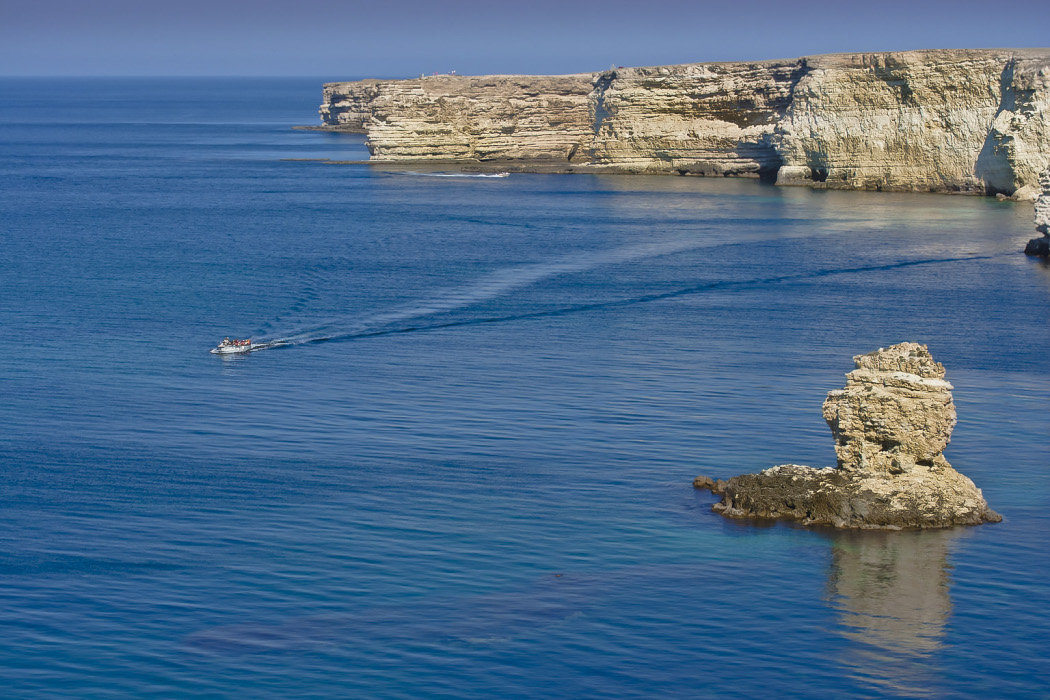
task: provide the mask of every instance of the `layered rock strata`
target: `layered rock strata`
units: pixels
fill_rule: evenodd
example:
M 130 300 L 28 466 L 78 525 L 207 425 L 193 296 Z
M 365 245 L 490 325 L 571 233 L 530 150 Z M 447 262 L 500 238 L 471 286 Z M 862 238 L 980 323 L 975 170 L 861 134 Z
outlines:
M 362 131 L 368 134 L 368 145 L 373 161 L 554 161 L 563 163 L 588 157 L 593 131 L 590 103 L 593 94 L 590 74 L 561 76 L 434 76 L 410 80 L 326 84 L 321 114 L 325 124 L 349 131 Z
M 1041 257 L 1050 257 L 1050 168 L 1047 168 L 1040 176 L 1039 180 L 1041 191 L 1035 204 L 1035 222 L 1036 230 L 1043 235 L 1030 240 L 1026 246 L 1025 253 L 1029 255 Z
M 698 64 L 665 67 L 620 69 L 598 75 L 594 80 L 592 107 L 594 115 L 591 162 L 633 172 L 673 172 L 681 174 L 751 176 L 776 173 L 782 161 L 772 141 L 775 125 L 785 117 L 791 101 L 792 89 L 804 67 L 798 60 L 776 62 Z
M 329 83 L 324 85 L 319 113 L 323 124 L 336 130 L 354 133 L 367 133 L 366 125 L 372 117 L 374 104 L 379 97 L 382 87 L 395 81 L 364 80 L 351 83 Z
M 821 183 L 828 188 L 1015 194 L 1032 200 L 1037 173 L 1050 163 L 1050 125 L 1045 108 L 1050 100 L 1050 51 L 973 51 L 945 50 L 895 53 L 826 55 L 805 59 L 806 69 L 794 89 L 790 109 L 777 127 L 774 142 L 785 163 L 778 174 L 779 184 Z
M 925 345 L 903 343 L 854 358 L 856 369 L 847 374 L 846 388 L 829 392 L 822 411 L 834 437 L 838 466 L 821 469 L 793 464 L 777 465 L 761 472 L 733 477 L 723 482 L 699 476 L 693 486 L 709 489 L 723 497 L 713 508 L 727 517 L 744 518 L 752 517 L 793 520 L 812 525 L 876 529 L 933 528 L 1001 521 L 1001 517 L 989 508 L 981 492 L 970 479 L 954 470 L 942 454 L 957 420 L 950 385 L 946 380 L 943 366 L 933 360 Z
M 1050 164 L 1050 49 L 1022 50 L 948 50 L 830 55 L 778 61 L 690 64 L 561 76 L 434 76 L 411 80 L 372 80 L 325 84 L 321 118 L 330 128 L 366 132 L 373 161 L 530 162 L 537 166 L 568 164 L 614 171 L 767 177 L 781 183 L 845 189 L 997 193 L 1033 200 L 1037 193 L 1037 173 Z

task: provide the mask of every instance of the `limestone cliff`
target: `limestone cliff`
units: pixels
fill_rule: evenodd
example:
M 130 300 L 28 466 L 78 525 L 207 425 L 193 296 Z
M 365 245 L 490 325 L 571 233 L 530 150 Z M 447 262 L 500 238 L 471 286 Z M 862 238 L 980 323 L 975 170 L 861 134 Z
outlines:
M 368 133 L 368 146 L 375 161 L 460 161 L 515 160 L 567 162 L 587 151 L 594 131 L 590 108 L 592 87 L 590 74 L 561 76 L 431 76 L 413 80 L 352 82 L 327 84 L 321 112 L 325 124 Z
M 822 412 L 834 436 L 838 467 L 821 469 L 791 464 L 772 467 L 757 474 L 741 475 L 719 483 L 700 476 L 693 484 L 723 495 L 715 510 L 729 517 L 756 517 L 796 520 L 806 523 L 855 528 L 927 528 L 1000 521 L 971 480 L 954 470 L 942 454 L 956 422 L 955 408 L 943 366 L 932 358 L 924 345 L 903 343 L 854 358 L 856 369 L 848 374 L 846 388 L 829 392 Z
M 392 81 L 363 80 L 352 83 L 329 83 L 324 85 L 320 113 L 322 122 L 327 126 L 351 133 L 367 133 L 366 125 L 372 117 L 373 105 L 379 96 L 381 88 Z
M 778 61 L 690 64 L 561 76 L 436 76 L 410 80 L 374 80 L 326 84 L 321 109 L 322 122 L 332 128 L 366 132 L 374 161 L 514 162 L 542 165 L 575 165 L 614 171 L 775 177 L 778 183 L 849 189 L 1002 193 L 1032 200 L 1038 192 L 1036 174 L 1050 164 L 1050 49 L 1021 50 L 948 50 L 832 55 Z
M 805 59 L 806 70 L 795 87 L 790 108 L 774 139 L 785 164 L 777 180 L 782 184 L 797 184 L 812 180 L 833 188 L 936 191 L 999 192 L 1032 197 L 1037 172 L 1050 163 L 1050 123 L 1044 108 L 1050 97 L 1048 86 L 1050 52 L 945 50 L 901 53 L 828 55 Z
M 1040 184 L 1041 190 L 1035 205 L 1035 223 L 1037 231 L 1047 236 L 1050 236 L 1050 168 L 1047 168 L 1040 176 Z
M 635 172 L 674 172 L 685 174 L 749 176 L 776 172 L 782 162 L 771 140 L 775 125 L 783 118 L 791 102 L 792 87 L 800 76 L 800 61 L 700 64 L 651 68 L 618 69 L 596 76 L 592 108 L 595 114 L 592 162 Z
M 1050 257 L 1050 167 L 1041 173 L 1039 181 L 1040 187 L 1040 193 L 1035 204 L 1035 222 L 1036 230 L 1043 235 L 1030 240 L 1025 249 L 1025 254 L 1041 257 Z

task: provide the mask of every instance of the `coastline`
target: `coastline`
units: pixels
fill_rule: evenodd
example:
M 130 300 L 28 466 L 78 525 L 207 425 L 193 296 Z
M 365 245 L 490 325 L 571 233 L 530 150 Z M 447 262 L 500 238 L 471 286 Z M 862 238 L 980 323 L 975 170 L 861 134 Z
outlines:
M 391 161 L 369 159 L 349 160 L 311 157 L 307 158 L 279 158 L 280 162 L 314 163 L 319 165 L 364 166 L 389 172 L 421 172 L 452 171 L 464 173 L 565 174 L 620 175 L 659 177 L 689 177 L 719 179 L 699 173 L 655 172 L 640 172 L 613 164 L 561 163 L 538 160 L 533 161 L 511 160 L 470 161 L 457 160 Z M 989 197 L 1002 201 L 1031 203 L 1026 200 L 1000 194 L 992 195 L 983 192 L 967 191 L 928 191 L 905 188 L 874 188 L 854 189 L 830 187 L 825 183 L 815 182 L 805 184 L 808 189 L 871 192 L 883 192 L 889 194 L 905 194 L 974 197 Z M 750 181 L 767 185 L 787 186 L 770 177 L 738 175 L 734 176 L 721 176 L 727 179 Z M 361 133 L 342 129 L 292 127 L 298 130 L 324 131 L 331 133 Z
M 1038 195 L 1038 173 L 1050 164 L 1050 49 L 946 49 L 942 50 L 821 55 L 769 61 L 702 63 L 616 69 L 588 74 L 542 75 L 431 76 L 400 80 L 366 80 L 325 83 L 320 111 L 323 124 L 302 129 L 365 134 L 371 162 L 437 164 L 529 172 L 602 172 L 760 178 L 777 184 L 831 189 L 996 195 L 1030 201 Z
M 424 172 L 436 170 L 453 170 L 466 173 L 495 173 L 500 172 L 550 174 L 607 174 L 626 175 L 639 173 L 613 165 L 601 165 L 581 163 L 571 164 L 542 161 L 499 160 L 487 161 L 440 160 L 414 161 L 350 160 L 338 160 L 323 158 L 281 158 L 281 162 L 310 162 L 327 165 L 365 165 L 393 171 L 416 172 Z M 662 176 L 671 176 L 675 173 L 644 173 L 649 175 Z

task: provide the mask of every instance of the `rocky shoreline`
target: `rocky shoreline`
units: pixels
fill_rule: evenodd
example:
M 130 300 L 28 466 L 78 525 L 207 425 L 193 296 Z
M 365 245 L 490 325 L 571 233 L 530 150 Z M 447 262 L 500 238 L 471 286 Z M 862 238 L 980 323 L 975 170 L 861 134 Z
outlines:
M 407 80 L 368 80 L 325 84 L 321 109 L 322 129 L 366 134 L 372 162 L 493 164 L 500 170 L 559 172 L 586 171 L 748 177 L 817 188 L 993 194 L 1031 201 L 1039 194 L 1038 173 L 1050 165 L 1050 49 L 989 49 L 840 54 L 771 61 L 687 64 L 558 76 L 433 76 Z
M 956 422 L 956 412 L 943 366 L 933 360 L 925 345 L 903 343 L 854 358 L 856 369 L 848 374 L 846 388 L 829 392 L 822 411 L 835 439 L 838 466 L 821 469 L 793 464 L 777 465 L 758 473 L 736 476 L 724 481 L 701 476 L 693 480 L 694 487 L 711 491 L 722 498 L 712 508 L 726 517 L 790 520 L 804 524 L 863 529 L 939 528 L 1001 521 L 1001 517 L 989 507 L 982 494 L 970 479 L 954 470 L 942 454 Z
M 548 161 L 465 161 L 432 159 L 423 162 L 405 161 L 359 160 L 340 160 L 325 158 L 281 158 L 286 162 L 308 162 L 331 165 L 367 165 L 381 171 L 400 172 L 427 172 L 448 170 L 465 173 L 495 173 L 499 172 L 518 173 L 561 174 L 587 173 L 596 174 L 631 174 L 630 171 L 614 167 L 585 164 L 566 164 Z

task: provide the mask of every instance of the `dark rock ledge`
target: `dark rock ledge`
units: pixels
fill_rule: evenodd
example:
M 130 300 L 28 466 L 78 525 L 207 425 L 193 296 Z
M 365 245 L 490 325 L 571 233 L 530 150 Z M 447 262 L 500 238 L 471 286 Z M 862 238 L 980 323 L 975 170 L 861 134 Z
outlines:
M 838 467 L 819 468 L 790 464 L 774 466 L 759 473 L 736 476 L 725 481 L 699 476 L 693 484 L 723 497 L 712 509 L 728 517 L 795 520 L 804 524 L 869 529 L 937 528 L 1001 521 L 1001 516 L 989 508 L 982 494 L 970 479 L 954 470 L 942 454 L 956 422 L 956 412 L 943 366 L 932 358 L 925 345 L 903 343 L 853 358 L 857 369 L 847 374 L 846 388 L 830 391 L 822 410 L 834 436 Z

